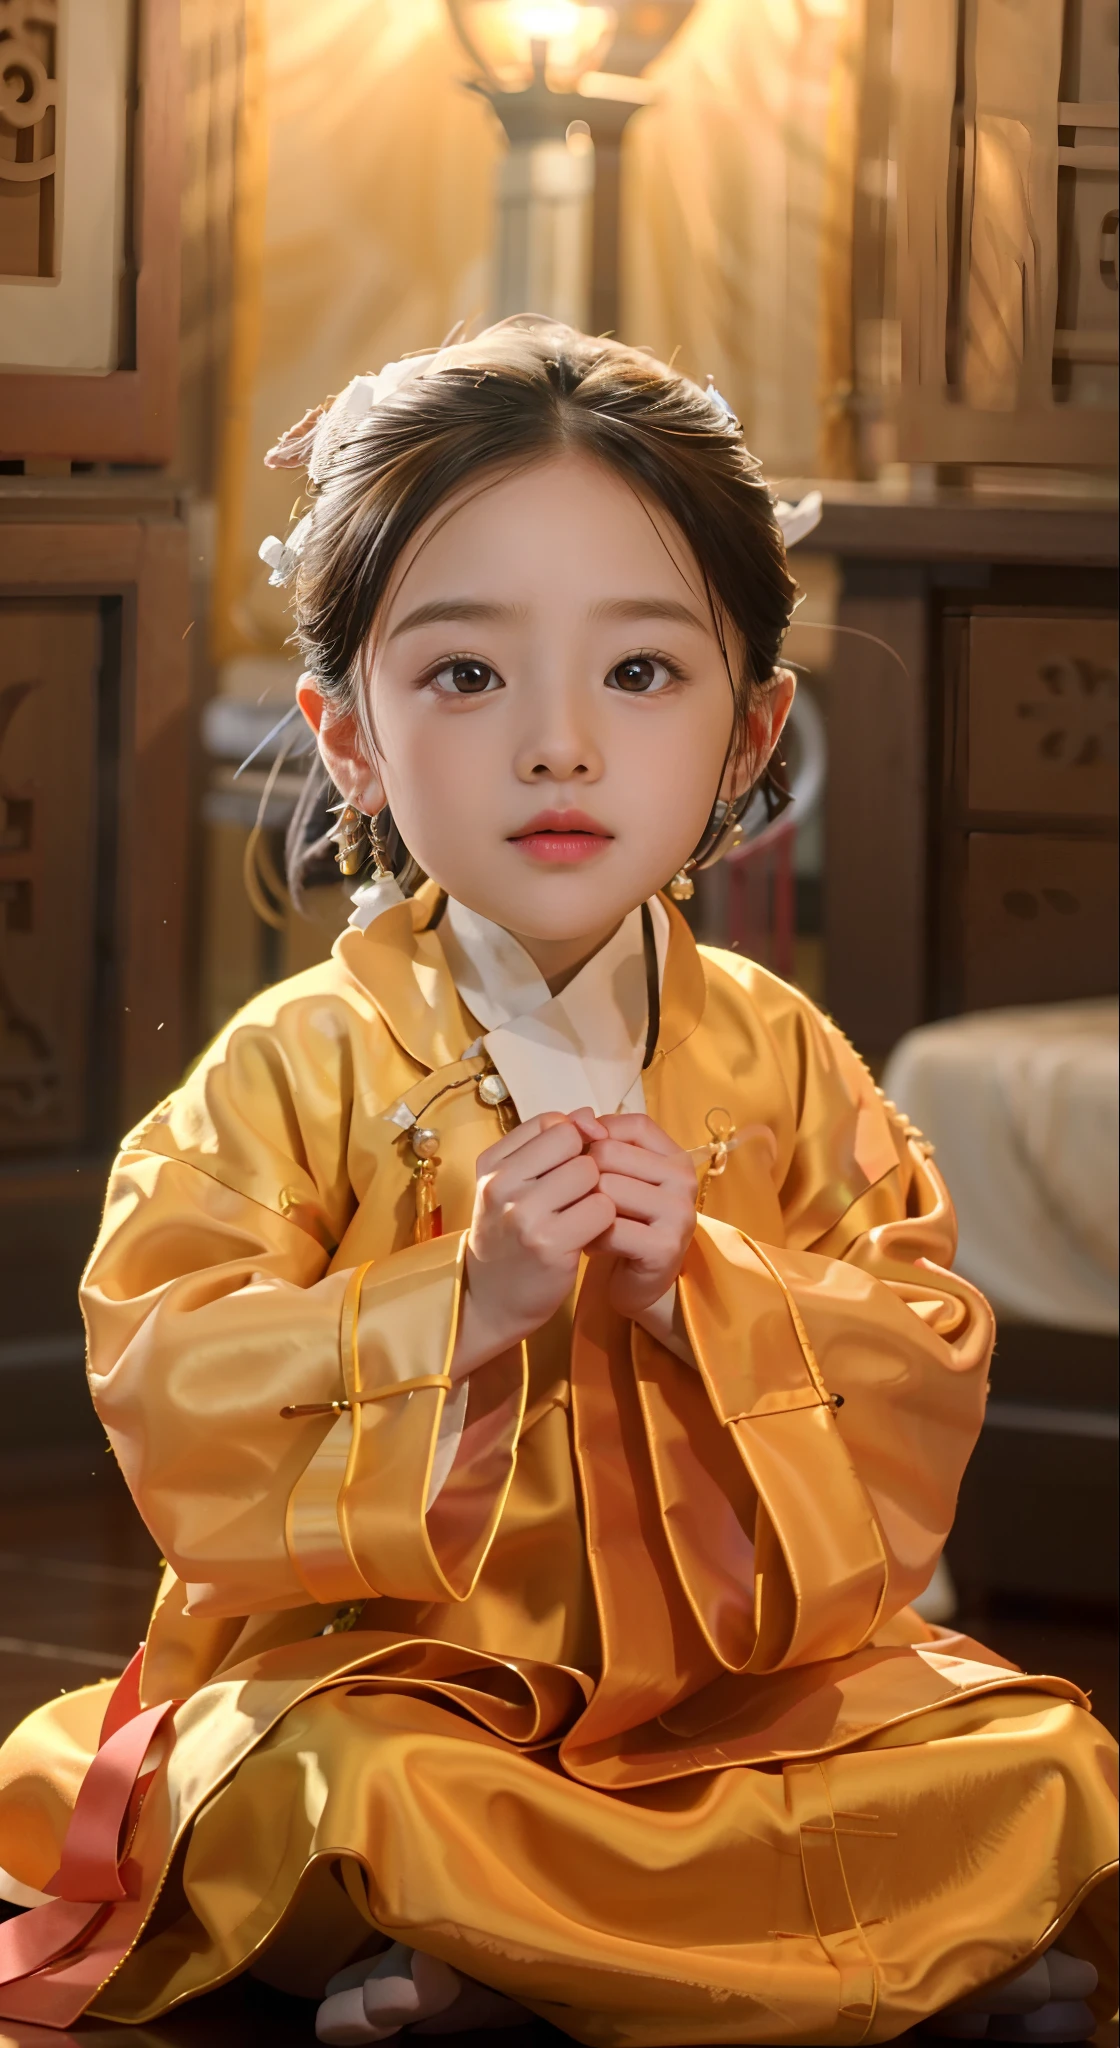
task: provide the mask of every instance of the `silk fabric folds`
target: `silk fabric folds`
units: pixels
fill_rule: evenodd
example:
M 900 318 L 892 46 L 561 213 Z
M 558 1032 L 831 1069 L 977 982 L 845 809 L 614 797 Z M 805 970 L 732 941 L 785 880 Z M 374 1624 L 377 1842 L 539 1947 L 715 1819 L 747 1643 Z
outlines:
M 573 1302 L 527 1345 L 473 1375 L 459 1449 L 439 1495 L 428 1504 L 478 1153 L 499 1136 L 498 1112 L 479 1098 L 478 1026 L 457 998 L 425 893 L 341 938 L 331 962 L 259 996 L 122 1149 L 84 1288 L 93 1396 L 136 1500 L 168 1561 L 143 1657 L 141 1704 L 179 1700 L 130 1844 L 134 1945 L 91 1998 L 95 2014 L 137 2025 L 245 1968 L 304 1996 L 379 1934 L 421 1947 L 510 1994 L 586 2044 L 885 2041 L 1062 1936 L 1102 1970 L 1101 2013 L 1115 2004 L 1114 1953 L 1104 1879 L 1115 1872 L 1112 1742 L 1070 1682 L 1020 1674 L 980 1645 L 922 1624 L 906 1605 L 928 1581 L 983 1414 L 992 1323 L 983 1300 L 952 1272 L 954 1216 L 925 1145 L 882 1097 L 843 1038 L 801 995 L 736 957 L 698 949 L 673 910 L 657 1051 L 643 1079 L 648 1111 L 684 1148 L 703 1146 L 714 1107 L 746 1134 L 711 1189 L 678 1285 L 696 1370 L 614 1314 L 593 1261 Z M 0 1863 L 25 1886 L 47 1885 L 106 1709 L 107 1685 L 48 1702 L 0 1750 Z M 402 1103 L 441 1131 L 443 1238 L 414 1247 L 409 1140 L 387 1114 Z M 344 1399 L 352 1410 L 291 1419 L 281 1409 Z

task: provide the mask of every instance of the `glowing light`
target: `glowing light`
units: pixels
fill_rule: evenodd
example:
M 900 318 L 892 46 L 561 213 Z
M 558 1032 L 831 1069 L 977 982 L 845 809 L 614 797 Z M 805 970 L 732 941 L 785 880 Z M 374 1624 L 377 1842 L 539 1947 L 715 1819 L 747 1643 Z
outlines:
M 611 43 L 618 20 L 615 7 L 593 4 L 588 0 L 449 0 L 450 16 L 463 44 L 491 81 L 507 91 L 523 90 L 531 83 L 542 60 L 547 85 L 554 91 L 574 91 L 585 73 L 593 71 Z
M 552 0 L 552 4 L 517 4 L 514 0 L 508 10 L 517 27 L 528 39 L 548 42 L 562 38 L 566 40 L 580 35 L 586 17 L 601 10 L 581 7 L 576 0 Z

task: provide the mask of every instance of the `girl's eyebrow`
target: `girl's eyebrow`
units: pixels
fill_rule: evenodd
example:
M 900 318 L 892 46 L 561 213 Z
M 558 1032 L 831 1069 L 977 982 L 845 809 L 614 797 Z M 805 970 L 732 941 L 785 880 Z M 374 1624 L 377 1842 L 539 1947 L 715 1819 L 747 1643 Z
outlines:
M 392 630 L 388 637 L 393 639 L 406 632 L 433 623 L 456 621 L 475 622 L 513 622 L 524 616 L 524 608 L 512 605 L 464 599 L 432 600 L 417 607 L 405 615 Z
M 390 641 L 405 633 L 434 623 L 457 622 L 479 623 L 516 622 L 525 616 L 525 607 L 489 601 L 454 599 L 428 601 L 408 612 L 394 627 L 388 637 Z M 707 633 L 712 625 L 685 603 L 661 596 L 602 600 L 591 608 L 590 615 L 594 619 L 633 622 L 648 620 L 661 620 L 687 624 Z
M 623 621 L 639 621 L 647 619 L 657 619 L 687 624 L 706 632 L 711 630 L 711 622 L 703 618 L 685 603 L 660 596 L 652 596 L 629 599 L 605 600 L 592 607 L 591 616 L 595 618 Z

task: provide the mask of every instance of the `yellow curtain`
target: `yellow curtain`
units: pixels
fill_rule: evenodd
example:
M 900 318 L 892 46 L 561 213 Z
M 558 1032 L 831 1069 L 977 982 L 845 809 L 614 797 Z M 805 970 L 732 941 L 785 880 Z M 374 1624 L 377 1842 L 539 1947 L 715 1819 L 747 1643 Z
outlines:
M 282 594 L 270 589 L 256 550 L 267 532 L 286 532 L 293 491 L 291 474 L 264 471 L 262 455 L 281 430 L 354 374 L 440 339 L 457 319 L 485 314 L 493 168 L 501 141 L 488 107 L 461 88 L 465 68 L 438 0 L 259 0 L 252 15 L 258 62 L 249 65 L 242 128 L 235 328 L 222 467 L 214 628 L 215 658 L 280 651 L 291 621 Z
M 261 458 L 279 431 L 355 373 L 440 340 L 456 319 L 483 319 L 487 309 L 495 163 L 503 144 L 494 116 L 462 83 L 467 70 L 440 0 L 246 0 L 246 51 L 239 151 L 234 313 L 222 454 L 213 633 L 215 659 L 281 652 L 290 621 L 283 595 L 270 589 L 256 550 L 265 533 L 285 533 L 293 499 L 291 474 L 265 472 Z M 622 332 L 702 378 L 709 372 L 743 420 L 749 440 L 774 476 L 843 471 L 849 459 L 844 401 L 849 372 L 848 244 L 861 0 L 702 0 L 658 66 L 659 102 L 633 117 L 624 149 Z
M 625 168 L 623 318 L 627 338 L 679 358 L 692 375 L 710 374 L 742 420 L 748 441 L 774 475 L 801 476 L 847 468 L 846 438 L 838 422 L 849 385 L 850 224 L 862 0 L 703 0 L 656 69 L 660 100 L 632 122 Z

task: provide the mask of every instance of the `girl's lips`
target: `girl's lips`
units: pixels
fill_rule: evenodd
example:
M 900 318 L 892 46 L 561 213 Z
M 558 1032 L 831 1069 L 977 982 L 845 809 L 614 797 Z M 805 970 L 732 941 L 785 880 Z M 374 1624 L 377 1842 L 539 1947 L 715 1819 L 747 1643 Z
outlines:
M 522 832 L 510 836 L 510 843 L 536 861 L 554 865 L 576 865 L 596 856 L 611 842 L 613 836 L 588 815 L 577 811 L 540 813 Z
M 509 842 L 537 861 L 558 865 L 574 865 L 596 856 L 611 842 L 607 835 L 571 833 L 563 834 L 550 831 L 522 835 Z

